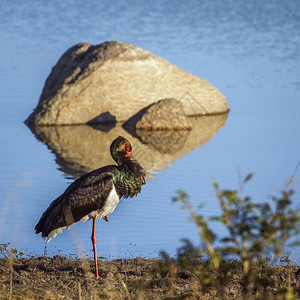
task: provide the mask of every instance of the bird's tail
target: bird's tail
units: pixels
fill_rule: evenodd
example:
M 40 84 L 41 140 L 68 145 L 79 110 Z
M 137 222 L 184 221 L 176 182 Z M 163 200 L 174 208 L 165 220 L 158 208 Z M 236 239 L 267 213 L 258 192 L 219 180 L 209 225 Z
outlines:
M 42 233 L 42 237 L 48 237 L 49 233 L 54 230 L 61 227 L 67 226 L 63 211 L 63 202 L 64 194 L 63 194 L 54 200 L 43 214 L 35 227 L 35 234 Z

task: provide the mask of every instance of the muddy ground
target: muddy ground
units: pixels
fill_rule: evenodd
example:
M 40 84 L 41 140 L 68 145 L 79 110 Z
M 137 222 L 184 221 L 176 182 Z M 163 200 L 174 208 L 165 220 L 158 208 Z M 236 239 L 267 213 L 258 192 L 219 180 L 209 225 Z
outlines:
M 42 257 L 14 259 L 0 258 L 0 299 L 219 299 L 213 286 L 207 291 L 203 290 L 198 278 L 199 273 L 195 272 L 196 268 L 188 269 L 190 267 L 177 269 L 176 263 L 171 271 L 166 270 L 163 261 L 158 259 L 146 259 L 140 258 L 109 261 L 99 260 L 99 269 L 100 279 L 96 280 L 94 274 L 94 266 L 93 261 L 86 259 L 75 260 L 60 256 L 45 259 Z M 268 289 L 267 295 L 260 297 L 267 299 L 286 299 L 288 285 L 293 288 L 293 294 L 300 296 L 300 278 L 295 274 L 297 265 L 282 267 L 274 267 L 269 275 L 274 284 Z M 240 299 L 242 280 L 238 274 L 233 274 L 226 287 L 228 299 Z

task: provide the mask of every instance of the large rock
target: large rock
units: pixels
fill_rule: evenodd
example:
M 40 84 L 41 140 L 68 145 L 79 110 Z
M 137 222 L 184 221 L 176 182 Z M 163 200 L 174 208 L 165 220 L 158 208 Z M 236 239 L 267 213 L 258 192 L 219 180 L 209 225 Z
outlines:
M 146 50 L 124 43 L 115 41 L 113 42 L 106 42 L 96 46 L 85 43 L 77 44 L 65 52 L 53 69 L 46 82 L 37 107 L 26 121 L 27 124 L 44 125 L 79 124 L 84 124 L 91 121 L 98 122 L 107 122 L 107 115 L 118 121 L 125 121 L 140 110 L 154 102 L 166 98 L 174 98 L 182 102 L 186 115 L 204 115 L 222 113 L 229 110 L 227 102 L 223 95 L 214 87 L 206 81 L 180 69 L 174 65 Z
M 136 129 L 153 130 L 162 130 L 177 129 L 175 130 L 191 129 L 191 124 L 188 118 L 185 114 L 182 103 L 175 99 L 171 98 L 169 99 L 164 99 L 152 104 L 141 110 L 135 115 L 125 122 L 124 127 L 131 127 Z

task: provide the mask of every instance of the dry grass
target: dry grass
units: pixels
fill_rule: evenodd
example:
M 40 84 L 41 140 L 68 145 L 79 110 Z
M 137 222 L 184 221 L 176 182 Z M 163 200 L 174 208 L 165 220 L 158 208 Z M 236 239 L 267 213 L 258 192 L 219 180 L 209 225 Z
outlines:
M 0 299 L 204 299 L 218 299 L 216 291 L 212 285 L 207 291 L 203 289 L 198 279 L 205 264 L 200 261 L 184 268 L 174 260 L 168 262 L 158 259 L 148 259 L 138 258 L 99 262 L 100 272 L 100 279 L 96 280 L 93 273 L 93 262 L 89 260 L 73 260 L 58 255 L 45 261 L 41 257 L 28 259 L 22 258 L 17 265 L 12 259 L 0 258 Z M 293 265 L 286 266 L 280 265 L 276 267 L 267 267 L 258 271 L 262 279 L 269 280 L 268 286 L 265 291 L 257 292 L 256 299 L 288 299 L 287 295 L 291 295 L 290 299 L 297 299 L 295 295 L 300 295 L 300 280 L 296 276 L 297 266 Z M 236 264 L 234 264 L 232 275 L 226 284 L 227 299 L 239 299 L 242 288 L 242 279 Z

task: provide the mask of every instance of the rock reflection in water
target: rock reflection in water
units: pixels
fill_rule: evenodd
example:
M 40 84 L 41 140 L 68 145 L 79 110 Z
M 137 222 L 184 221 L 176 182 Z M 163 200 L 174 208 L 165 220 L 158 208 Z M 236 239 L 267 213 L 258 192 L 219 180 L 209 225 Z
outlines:
M 134 131 L 126 131 L 120 124 L 116 124 L 115 127 L 101 125 L 101 127 L 85 125 L 69 126 L 30 127 L 37 139 L 46 144 L 51 151 L 56 155 L 56 162 L 59 166 L 59 169 L 73 178 L 76 178 L 87 172 L 105 165 L 115 163 L 110 155 L 109 148 L 112 140 L 121 135 L 129 139 L 133 147 L 133 152 L 134 156 L 146 170 L 148 174 L 154 173 L 158 169 L 163 169 L 170 162 L 183 156 L 189 152 L 210 140 L 223 125 L 225 124 L 228 114 L 221 114 L 223 115 L 196 117 L 189 118 L 192 124 L 192 130 L 170 131 L 146 131 L 140 130 Z

